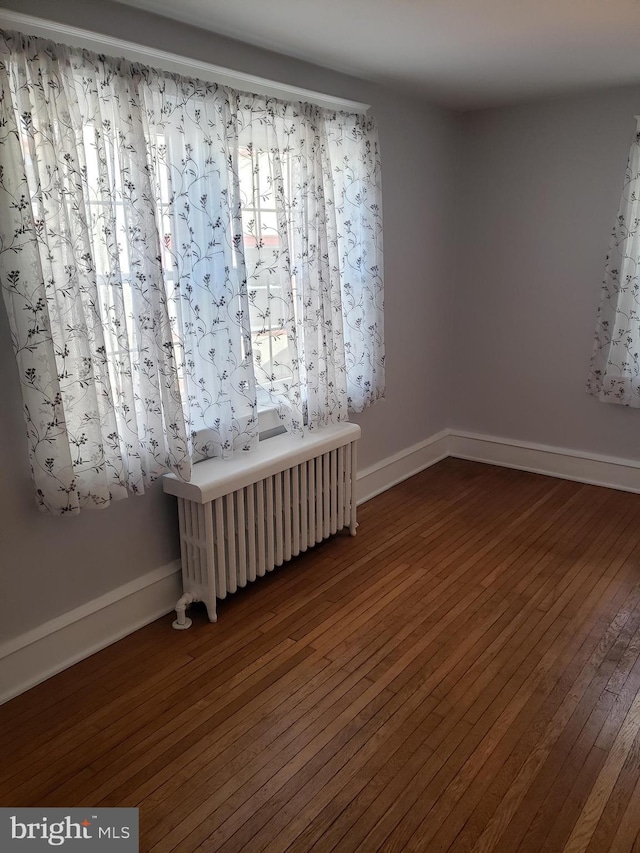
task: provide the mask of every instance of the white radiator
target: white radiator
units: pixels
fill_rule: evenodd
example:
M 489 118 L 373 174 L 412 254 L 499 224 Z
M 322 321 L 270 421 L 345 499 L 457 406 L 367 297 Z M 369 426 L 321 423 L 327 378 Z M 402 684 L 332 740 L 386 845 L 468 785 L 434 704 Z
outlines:
M 177 617 L 173 627 L 186 629 L 192 623 L 185 615 L 185 608 L 194 601 L 205 602 L 210 621 L 216 621 L 216 599 L 224 597 L 347 526 L 355 536 L 356 524 L 356 450 L 361 431 L 355 424 L 341 424 L 321 429 L 300 439 L 281 435 L 262 441 L 256 451 L 236 455 L 232 460 L 212 459 L 194 465 L 191 482 L 186 483 L 171 474 L 163 477 L 164 491 L 177 496 L 184 595 L 176 606 Z

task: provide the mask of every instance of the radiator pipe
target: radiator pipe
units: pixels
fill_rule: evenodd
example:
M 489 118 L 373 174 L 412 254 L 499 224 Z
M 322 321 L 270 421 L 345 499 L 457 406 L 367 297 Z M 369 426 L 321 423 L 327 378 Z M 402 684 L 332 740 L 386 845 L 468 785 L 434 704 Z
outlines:
M 192 624 L 192 620 L 185 615 L 186 609 L 190 604 L 197 600 L 197 597 L 192 593 L 184 593 L 178 601 L 175 608 L 176 614 L 176 619 L 172 622 L 172 627 L 177 630 L 187 630 Z

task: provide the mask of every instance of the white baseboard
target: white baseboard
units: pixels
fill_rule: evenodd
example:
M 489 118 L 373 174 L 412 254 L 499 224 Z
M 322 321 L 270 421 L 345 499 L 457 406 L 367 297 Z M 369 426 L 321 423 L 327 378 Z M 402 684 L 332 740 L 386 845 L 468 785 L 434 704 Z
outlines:
M 180 563 L 176 561 L 114 590 L 40 626 L 0 645 L 0 704 L 8 700 L 171 611 L 181 593 Z M 358 476 L 358 504 L 363 502 L 446 457 L 448 432 L 443 431 L 360 472 Z
M 0 645 L 0 704 L 171 611 L 181 592 L 180 566 L 177 560 L 5 643 Z M 623 490 L 640 493 L 640 462 L 472 433 L 444 430 L 359 472 L 357 486 L 358 504 L 362 503 L 449 456 L 513 468 Z
M 515 440 L 482 434 L 451 430 L 445 430 L 358 473 L 358 504 L 362 503 L 432 465 L 448 456 L 491 464 L 640 494 L 640 461 Z
M 42 625 L 0 645 L 0 704 L 6 701 L 171 611 L 181 593 L 180 563 L 176 561 L 143 576 Z
M 615 489 L 640 493 L 640 461 L 577 451 L 565 448 L 523 442 L 492 436 L 456 431 L 450 431 L 448 439 L 448 449 L 449 455 L 459 458 L 482 462 Z
M 359 472 L 357 486 L 357 503 L 361 504 L 445 458 L 449 455 L 448 449 L 449 431 L 445 429 L 427 439 L 387 458 Z

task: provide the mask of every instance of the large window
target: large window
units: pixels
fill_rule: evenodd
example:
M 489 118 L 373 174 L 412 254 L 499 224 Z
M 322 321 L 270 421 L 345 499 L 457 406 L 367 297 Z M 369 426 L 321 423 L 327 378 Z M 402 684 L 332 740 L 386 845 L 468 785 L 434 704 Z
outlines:
M 384 391 L 384 360 L 380 164 L 375 123 L 369 117 L 247 94 L 22 36 L 5 34 L 0 40 L 1 129 L 0 134 L 0 276 L 22 384 L 31 458 L 39 506 L 53 512 L 72 512 L 141 490 L 168 469 L 188 480 L 192 464 L 204 458 L 252 449 L 258 440 L 258 410 L 268 405 L 293 435 L 335 422 L 375 401 Z
M 296 348 L 288 332 L 286 320 L 289 310 L 288 293 L 292 294 L 294 311 L 296 304 L 296 275 L 292 271 L 283 282 L 279 261 L 284 250 L 283 241 L 293 241 L 293 224 L 287 200 L 291 197 L 291 183 L 292 171 L 290 158 L 284 157 L 282 180 L 284 195 L 286 226 L 279 225 L 275 193 L 277 181 L 274 171 L 273 158 L 265 151 L 257 152 L 252 147 L 239 149 L 239 177 L 242 211 L 244 255 L 247 273 L 253 358 L 258 388 L 263 400 L 273 391 L 281 392 L 285 384 L 294 380 L 293 364 Z

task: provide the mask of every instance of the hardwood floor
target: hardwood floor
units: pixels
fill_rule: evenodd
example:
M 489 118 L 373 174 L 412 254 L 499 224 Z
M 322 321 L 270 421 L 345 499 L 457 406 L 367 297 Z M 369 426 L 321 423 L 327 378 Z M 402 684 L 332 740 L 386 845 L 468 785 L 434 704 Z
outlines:
M 215 627 L 196 609 L 192 630 L 173 632 L 169 615 L 0 708 L 0 805 L 140 806 L 143 853 L 177 851 L 392 851 L 640 853 L 640 496 L 450 458 L 360 507 L 358 537 L 338 536 L 221 604 Z

